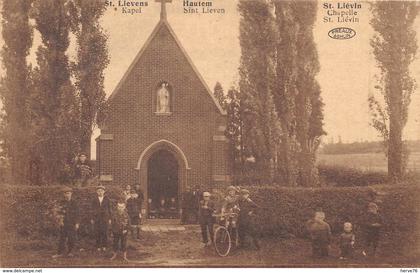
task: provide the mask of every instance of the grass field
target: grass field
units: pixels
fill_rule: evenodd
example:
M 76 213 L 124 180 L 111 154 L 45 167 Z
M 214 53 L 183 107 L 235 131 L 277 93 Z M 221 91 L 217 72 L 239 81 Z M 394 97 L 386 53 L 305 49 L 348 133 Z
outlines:
M 318 164 L 321 164 L 329 166 L 339 166 L 360 169 L 368 171 L 387 171 L 387 160 L 386 156 L 382 153 L 365 153 L 363 154 L 318 154 L 317 160 Z M 420 152 L 415 152 L 410 154 L 409 161 L 407 166 L 409 171 L 413 171 L 420 172 Z

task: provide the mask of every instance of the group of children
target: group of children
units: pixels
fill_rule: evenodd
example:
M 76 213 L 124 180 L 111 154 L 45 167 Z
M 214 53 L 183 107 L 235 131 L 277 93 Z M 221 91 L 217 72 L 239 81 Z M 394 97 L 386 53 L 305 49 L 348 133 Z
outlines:
M 131 230 L 134 239 L 140 239 L 140 230 L 141 212 L 143 200 L 143 194 L 140 189 L 139 185 L 135 185 L 134 189 L 127 187 L 122 197 L 117 200 L 116 208 L 112 210 L 111 201 L 105 194 L 105 186 L 99 185 L 96 189 L 96 196 L 92 199 L 90 207 L 90 221 L 93 226 L 96 242 L 96 247 L 98 252 L 106 252 L 108 243 L 108 229 L 111 229 L 113 240 L 113 254 L 111 260 L 116 259 L 118 251 L 123 252 L 123 259 L 127 261 L 127 240 L 128 234 Z M 65 254 L 70 257 L 73 256 L 72 251 L 75 245 L 80 222 L 79 208 L 78 204 L 72 197 L 73 188 L 67 187 L 63 187 L 64 199 L 60 202 L 61 214 L 59 223 L 60 229 L 59 247 L 58 252 L 53 258 L 61 257 Z M 66 243 L 67 245 L 67 253 L 66 250 Z
M 142 214 L 142 205 L 144 197 L 139 185 L 126 187 L 122 197 L 117 200 L 116 209 L 111 209 L 111 202 L 105 194 L 105 187 L 101 185 L 96 188 L 96 195 L 91 202 L 90 215 L 90 221 L 94 228 L 97 252 L 106 251 L 108 239 L 108 228 L 112 229 L 113 241 L 113 253 L 111 260 L 116 259 L 118 251 L 123 252 L 123 259 L 127 261 L 127 238 L 130 230 L 135 240 L 140 238 L 140 225 Z M 238 229 L 239 241 L 240 245 L 244 246 L 248 235 L 256 248 L 260 248 L 255 229 L 253 218 L 258 207 L 250 198 L 249 190 L 228 186 L 226 196 L 221 200 L 220 215 L 229 215 L 234 212 L 238 219 L 231 219 L 238 224 L 233 227 Z M 73 256 L 72 251 L 75 245 L 80 224 L 80 219 L 78 203 L 72 197 L 72 188 L 66 187 L 63 190 L 64 198 L 60 203 L 61 217 L 59 221 L 60 233 L 58 252 L 53 258 L 63 256 L 67 245 L 67 256 Z M 312 253 L 314 257 L 319 258 L 328 256 L 332 238 L 330 225 L 325 220 L 325 212 L 317 211 L 312 219 L 305 223 L 312 243 Z M 382 225 L 382 219 L 379 213 L 377 204 L 371 202 L 368 206 L 368 210 L 361 226 L 364 236 L 364 248 L 362 252 L 363 256 L 374 255 L 378 246 L 379 238 Z M 215 216 L 217 205 L 210 192 L 202 192 L 202 198 L 199 202 L 198 212 L 203 242 L 206 247 L 213 244 Z M 339 238 L 340 259 L 347 259 L 353 257 L 356 238 L 353 232 L 353 224 L 347 221 L 343 227 L 343 231 Z
M 316 211 L 313 219 L 312 219 L 307 222 L 306 227 L 309 232 L 312 245 L 312 254 L 314 258 L 328 257 L 330 246 L 332 242 L 332 238 L 330 225 L 325 220 L 325 213 L 321 211 Z M 360 226 L 362 230 L 363 237 L 362 242 L 363 249 L 361 253 L 364 256 L 375 256 L 379 241 L 381 228 L 383 224 L 382 222 L 382 218 L 378 211 L 378 205 L 372 202 L 368 204 L 368 209 L 363 222 Z M 339 237 L 340 259 L 348 259 L 354 257 L 354 248 L 356 241 L 356 237 L 353 231 L 353 225 L 349 222 L 345 222 L 343 226 L 343 231 Z

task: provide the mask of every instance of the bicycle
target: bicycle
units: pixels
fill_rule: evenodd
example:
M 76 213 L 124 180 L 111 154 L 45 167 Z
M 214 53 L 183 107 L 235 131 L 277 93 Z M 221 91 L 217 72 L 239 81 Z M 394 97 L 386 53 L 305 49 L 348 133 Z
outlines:
M 230 252 L 233 246 L 235 248 L 237 247 L 239 242 L 238 233 L 237 223 L 238 213 L 230 212 L 231 213 L 217 214 L 212 215 L 220 218 L 220 223 L 216 228 L 214 232 L 214 245 L 216 253 L 220 256 L 223 257 L 227 256 Z

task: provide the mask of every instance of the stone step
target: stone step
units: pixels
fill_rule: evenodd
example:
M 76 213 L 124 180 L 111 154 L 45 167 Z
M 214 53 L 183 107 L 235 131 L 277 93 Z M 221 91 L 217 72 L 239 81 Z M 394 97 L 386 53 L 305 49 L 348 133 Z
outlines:
M 145 232 L 160 232 L 179 231 L 184 231 L 187 229 L 183 226 L 179 226 L 163 225 L 147 225 L 147 224 L 141 226 L 141 230 Z
M 144 222 L 145 225 L 179 225 L 181 224 L 180 219 L 146 219 Z

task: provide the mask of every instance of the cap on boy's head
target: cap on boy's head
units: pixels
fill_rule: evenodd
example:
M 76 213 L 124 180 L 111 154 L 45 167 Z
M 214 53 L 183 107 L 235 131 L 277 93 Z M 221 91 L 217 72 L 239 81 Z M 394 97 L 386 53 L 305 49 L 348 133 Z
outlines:
M 98 185 L 96 188 L 96 190 L 103 189 L 101 190 L 105 190 L 105 186 L 101 185 Z
M 203 197 L 209 197 L 212 195 L 208 192 L 203 192 Z
M 368 209 L 374 209 L 378 210 L 379 208 L 377 204 L 373 202 L 370 202 L 368 205 Z
M 87 157 L 87 154 L 83 152 L 81 152 L 80 154 L 79 152 L 79 157 L 83 156 Z
M 240 191 L 241 195 L 243 195 L 250 194 L 249 190 L 245 189 L 241 189 Z
M 71 192 L 73 192 L 73 189 L 67 186 L 64 186 L 61 191 L 64 193 Z

